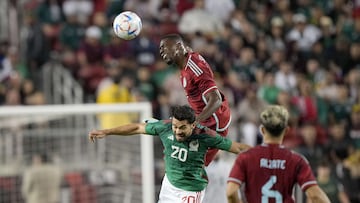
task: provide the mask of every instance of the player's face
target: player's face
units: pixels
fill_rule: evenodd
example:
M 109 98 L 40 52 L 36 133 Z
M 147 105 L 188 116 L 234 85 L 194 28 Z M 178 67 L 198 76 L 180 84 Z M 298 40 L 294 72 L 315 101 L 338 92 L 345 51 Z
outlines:
M 192 133 L 195 126 L 194 123 L 187 123 L 189 122 L 185 120 L 181 121 L 174 118 L 172 120 L 172 129 L 177 141 L 182 142 L 186 140 Z
M 174 63 L 174 59 L 176 50 L 176 45 L 174 41 L 172 40 L 163 39 L 160 43 L 160 55 L 167 64 L 169 64 L 169 65 Z

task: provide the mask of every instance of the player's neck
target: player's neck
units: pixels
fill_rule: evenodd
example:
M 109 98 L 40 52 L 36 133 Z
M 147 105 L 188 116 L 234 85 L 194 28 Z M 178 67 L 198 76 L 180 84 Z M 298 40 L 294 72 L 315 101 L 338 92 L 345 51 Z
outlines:
M 183 57 L 179 57 L 178 62 L 176 63 L 179 69 L 181 69 L 185 68 L 185 66 L 187 62 L 187 55 L 188 57 L 187 53 L 188 52 L 186 52 Z
M 276 138 L 265 136 L 263 137 L 264 139 L 263 143 L 268 144 L 273 144 L 280 145 L 282 144 L 282 140 L 284 139 L 280 138 Z

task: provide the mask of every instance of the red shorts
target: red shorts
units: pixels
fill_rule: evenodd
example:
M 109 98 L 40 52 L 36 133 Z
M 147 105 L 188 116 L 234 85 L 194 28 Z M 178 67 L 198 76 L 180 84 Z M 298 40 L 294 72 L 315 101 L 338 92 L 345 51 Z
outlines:
M 211 148 L 213 149 L 208 149 L 208 150 L 205 156 L 205 166 L 208 166 L 215 157 L 216 153 L 220 150 L 219 149 Z M 216 132 L 219 134 L 223 137 L 226 137 L 228 133 L 228 127 L 227 129 L 221 132 Z

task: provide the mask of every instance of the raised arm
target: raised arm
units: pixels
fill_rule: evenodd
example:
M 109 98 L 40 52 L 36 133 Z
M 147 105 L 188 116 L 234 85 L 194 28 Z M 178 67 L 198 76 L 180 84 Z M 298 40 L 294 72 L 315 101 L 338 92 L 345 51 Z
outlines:
M 215 91 L 211 91 L 206 94 L 205 97 L 207 101 L 207 104 L 199 115 L 197 116 L 196 121 L 199 122 L 204 120 L 208 118 L 214 113 L 215 113 L 222 103 L 222 100 L 220 92 L 216 89 Z
M 109 135 L 115 135 L 126 136 L 138 134 L 142 134 L 146 133 L 145 130 L 146 123 L 134 123 L 132 124 L 128 124 L 113 128 L 100 130 L 93 130 L 89 132 L 88 136 L 90 141 L 94 142 L 96 138 L 97 139 L 100 139 L 105 137 Z
M 230 148 L 229 151 L 230 152 L 237 154 L 241 153 L 242 152 L 251 148 L 252 147 L 246 144 L 240 143 L 234 141 L 233 140 Z
M 315 185 L 308 188 L 305 193 L 308 198 L 310 203 L 331 203 L 328 197 L 327 196 L 319 186 Z

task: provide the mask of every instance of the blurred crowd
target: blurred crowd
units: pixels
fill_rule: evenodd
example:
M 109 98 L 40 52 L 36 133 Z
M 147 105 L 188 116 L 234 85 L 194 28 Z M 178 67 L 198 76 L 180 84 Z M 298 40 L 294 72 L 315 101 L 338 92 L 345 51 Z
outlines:
M 309 161 L 315 173 L 322 177 L 326 167 L 329 167 L 330 182 L 321 183 L 331 192 L 344 194 L 353 202 L 360 202 L 360 0 L 354 0 L 155 0 L 27 0 L 17 4 L 20 9 L 20 46 L 14 46 L 5 39 L 0 43 L 0 105 L 38 105 L 47 103 L 42 90 L 41 67 L 50 60 L 56 60 L 69 70 L 83 88 L 85 94 L 83 103 L 114 103 L 144 101 L 150 101 L 153 105 L 154 117 L 159 119 L 168 118 L 170 105 L 187 103 L 176 69 L 163 62 L 159 55 L 159 41 L 161 36 L 171 33 L 180 33 L 193 50 L 201 53 L 211 66 L 216 76 L 219 88 L 225 93 L 232 108 L 232 138 L 254 145 L 261 142 L 257 127 L 259 123 L 258 115 L 267 104 L 278 104 L 286 106 L 291 113 L 291 130 L 286 137 L 285 145 L 303 154 Z M 111 24 L 114 17 L 123 10 L 135 11 L 143 21 L 142 33 L 136 39 L 129 41 L 122 40 L 114 35 Z

